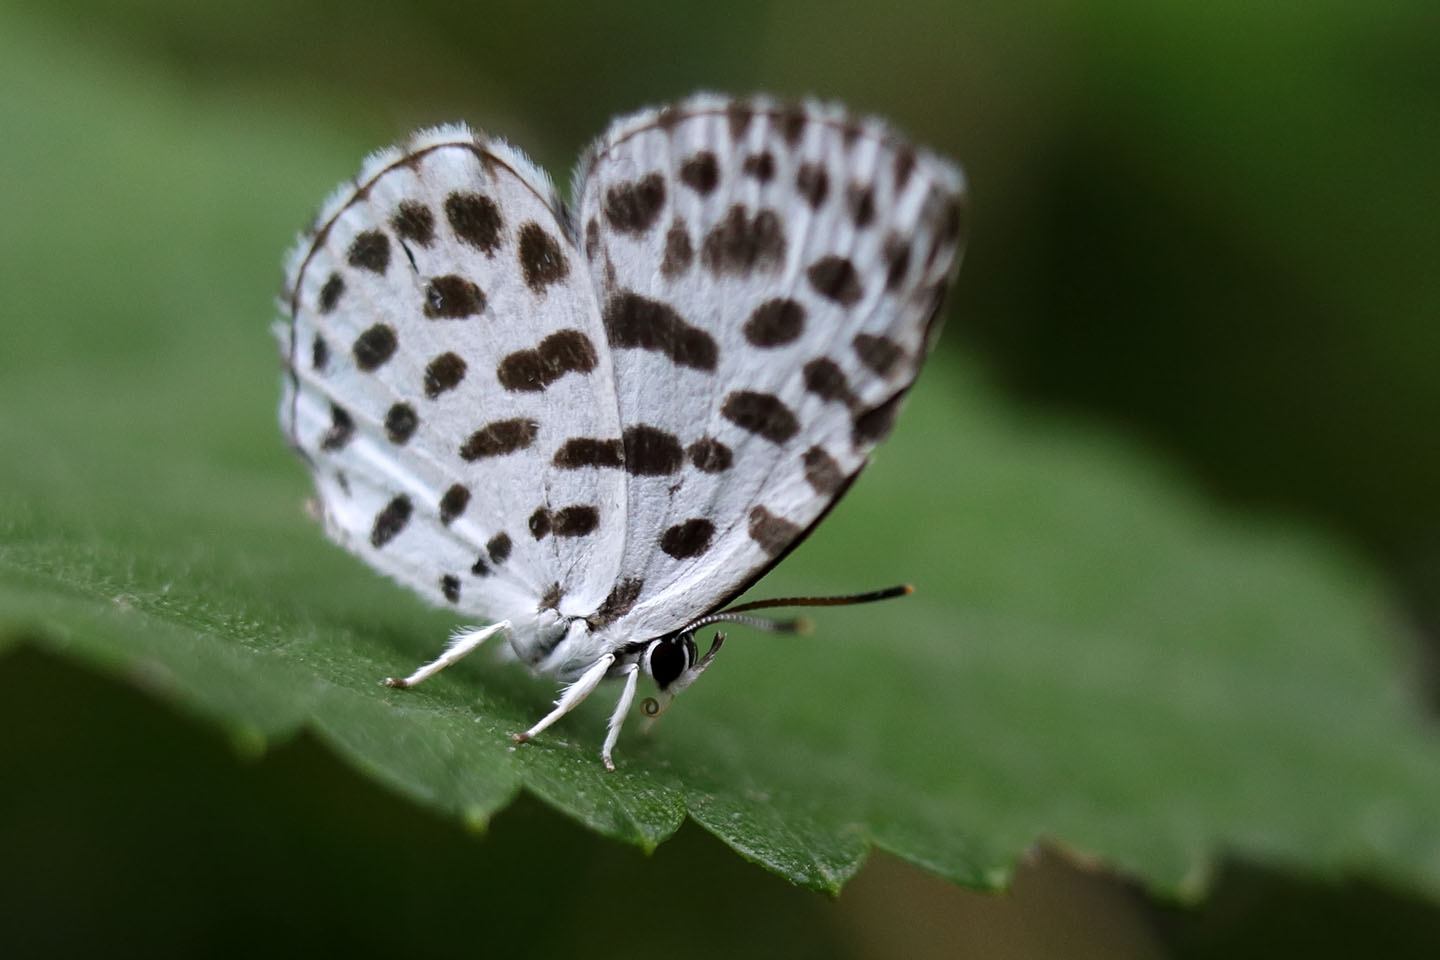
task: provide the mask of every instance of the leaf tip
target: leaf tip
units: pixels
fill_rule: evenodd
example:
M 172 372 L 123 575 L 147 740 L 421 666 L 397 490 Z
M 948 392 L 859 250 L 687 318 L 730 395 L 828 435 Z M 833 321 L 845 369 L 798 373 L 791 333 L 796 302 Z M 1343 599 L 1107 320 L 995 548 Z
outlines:
M 1181 902 L 1191 904 L 1200 903 L 1210 892 L 1213 878 L 1213 863 L 1204 859 L 1197 859 L 1181 877 L 1177 886 L 1177 894 Z
M 243 724 L 231 732 L 230 739 L 231 748 L 242 761 L 249 762 L 256 762 L 263 758 L 268 749 L 268 741 L 263 731 L 256 726 L 249 724 Z
M 461 820 L 464 829 L 471 834 L 477 836 L 483 836 L 488 832 L 489 820 L 489 812 L 479 806 L 469 806 L 462 811 Z
M 993 893 L 1002 893 L 1008 889 L 1013 877 L 1013 870 L 1006 866 L 996 866 L 984 871 L 981 877 L 984 890 Z

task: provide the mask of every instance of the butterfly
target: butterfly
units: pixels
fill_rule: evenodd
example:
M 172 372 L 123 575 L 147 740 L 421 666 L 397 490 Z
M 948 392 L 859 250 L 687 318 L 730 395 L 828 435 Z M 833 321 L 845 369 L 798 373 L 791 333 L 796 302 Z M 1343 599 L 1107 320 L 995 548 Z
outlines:
M 657 685 L 643 710 L 654 719 L 714 662 L 723 634 L 700 656 L 693 637 L 699 628 L 728 621 L 784 632 L 802 624 L 749 615 L 756 607 L 867 601 L 909 592 L 905 587 L 842 598 L 798 598 L 727 607 L 801 541 L 844 493 L 888 431 L 932 341 L 961 250 L 966 185 L 959 168 L 898 136 L 884 123 L 827 103 L 700 95 L 615 120 L 578 163 L 569 207 L 544 172 L 508 143 L 455 125 L 429 129 L 367 159 L 358 176 L 335 191 L 287 258 L 282 322 L 275 324 L 286 368 L 280 418 L 286 438 L 314 475 L 317 511 L 330 538 L 431 601 L 492 622 L 456 631 L 439 657 L 389 686 L 412 687 L 498 635 L 526 665 L 565 684 L 552 710 L 515 740 L 530 740 L 584 700 L 607 677 L 624 681 L 601 752 L 607 769 L 642 673 Z

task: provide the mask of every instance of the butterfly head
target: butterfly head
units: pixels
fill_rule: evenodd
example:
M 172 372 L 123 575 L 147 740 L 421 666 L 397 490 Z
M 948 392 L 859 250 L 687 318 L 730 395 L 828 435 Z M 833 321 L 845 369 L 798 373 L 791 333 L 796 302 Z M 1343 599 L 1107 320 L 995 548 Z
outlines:
M 641 657 L 641 668 L 658 686 L 658 696 L 645 699 L 641 710 L 652 720 L 664 713 L 676 696 L 694 682 L 712 663 L 724 640 L 724 634 L 716 633 L 709 650 L 703 657 L 698 655 L 693 630 L 686 630 L 650 641 Z

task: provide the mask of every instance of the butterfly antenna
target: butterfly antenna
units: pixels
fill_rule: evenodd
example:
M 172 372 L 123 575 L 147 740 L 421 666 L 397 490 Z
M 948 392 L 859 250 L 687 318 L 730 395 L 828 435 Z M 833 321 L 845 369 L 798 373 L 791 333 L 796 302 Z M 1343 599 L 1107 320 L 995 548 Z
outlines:
M 914 592 L 911 585 L 900 585 L 879 590 L 856 594 L 822 597 L 788 597 L 748 602 L 701 618 L 687 626 L 686 630 L 693 630 L 715 623 L 724 622 L 737 623 L 773 633 L 804 634 L 811 632 L 811 620 L 803 617 L 787 620 L 780 620 L 746 615 L 750 611 L 777 607 L 798 606 L 836 606 L 866 603 L 908 595 Z

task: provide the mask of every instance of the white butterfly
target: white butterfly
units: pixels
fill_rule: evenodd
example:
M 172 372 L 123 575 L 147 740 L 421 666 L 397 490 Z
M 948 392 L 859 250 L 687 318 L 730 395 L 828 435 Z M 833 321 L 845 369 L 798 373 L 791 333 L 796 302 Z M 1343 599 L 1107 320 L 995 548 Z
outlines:
M 573 184 L 578 213 L 558 199 L 546 174 L 510 145 L 455 125 L 428 130 L 367 160 L 357 178 L 334 192 L 288 259 L 284 323 L 276 325 L 289 371 L 280 416 L 289 441 L 312 470 L 328 536 L 429 599 L 496 622 L 456 632 L 441 657 L 389 685 L 411 687 L 500 633 L 527 665 L 567 683 L 552 712 L 515 739 L 531 739 L 583 700 L 607 676 L 625 680 L 601 753 L 606 767 L 643 671 L 661 691 L 644 705 L 653 718 L 712 664 L 724 636 L 697 657 L 695 629 L 729 619 L 782 631 L 796 626 L 742 615 L 760 604 L 724 609 L 804 537 L 846 489 L 886 433 L 929 345 L 960 251 L 964 180 L 956 167 L 907 143 L 875 119 L 853 119 L 838 106 L 701 95 L 617 120 L 580 162 Z

